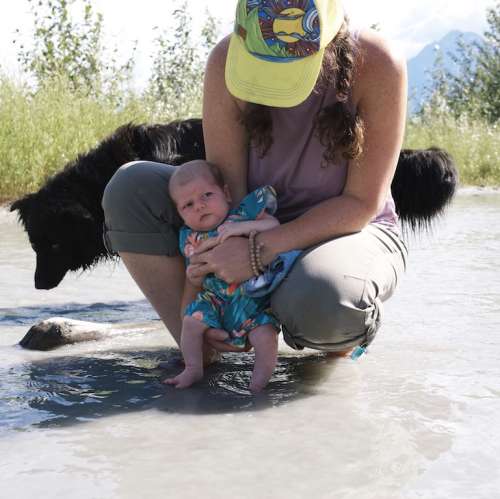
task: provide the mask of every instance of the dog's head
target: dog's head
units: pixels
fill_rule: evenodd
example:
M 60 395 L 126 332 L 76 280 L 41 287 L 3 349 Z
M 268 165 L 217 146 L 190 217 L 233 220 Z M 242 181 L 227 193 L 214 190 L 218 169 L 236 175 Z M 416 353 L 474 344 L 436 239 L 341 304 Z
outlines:
M 29 194 L 13 203 L 10 207 L 10 211 L 17 211 L 18 216 L 28 235 L 32 247 L 36 254 L 35 288 L 40 289 L 52 289 L 59 284 L 67 272 L 90 267 L 106 254 L 101 235 L 101 224 L 96 221 L 94 216 L 83 206 L 74 200 L 67 199 L 57 200 L 42 189 L 35 193 Z

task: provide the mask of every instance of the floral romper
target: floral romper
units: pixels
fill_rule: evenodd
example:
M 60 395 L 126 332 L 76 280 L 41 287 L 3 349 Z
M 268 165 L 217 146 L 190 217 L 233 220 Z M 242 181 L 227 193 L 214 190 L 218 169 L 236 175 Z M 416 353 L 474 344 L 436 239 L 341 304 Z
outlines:
M 235 346 L 242 347 L 246 345 L 248 333 L 257 327 L 270 323 L 278 332 L 280 328 L 279 321 L 272 315 L 270 307 L 270 295 L 253 297 L 246 294 L 243 285 L 236 283 L 230 285 L 213 274 L 208 274 L 203 281 L 203 288 L 194 301 L 186 307 L 184 314 L 192 317 L 212 328 L 222 329 L 229 333 L 230 337 L 227 342 Z M 235 223 L 259 219 L 265 212 L 272 214 L 277 210 L 276 191 L 270 186 L 266 186 L 257 189 L 245 197 L 237 208 L 231 209 L 226 220 Z M 209 238 L 218 236 L 217 228 L 207 232 L 195 231 L 185 226 L 180 229 L 179 244 L 181 254 L 185 257 L 187 266 L 196 247 Z

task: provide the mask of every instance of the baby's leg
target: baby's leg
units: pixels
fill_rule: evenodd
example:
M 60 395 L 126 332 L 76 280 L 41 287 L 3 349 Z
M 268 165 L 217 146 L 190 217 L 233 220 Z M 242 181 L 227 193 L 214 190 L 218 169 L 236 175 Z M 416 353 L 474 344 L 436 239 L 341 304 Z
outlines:
M 260 392 L 267 384 L 272 375 L 277 361 L 278 339 L 278 334 L 275 328 L 270 323 L 253 329 L 249 334 L 249 340 L 255 351 L 255 363 L 251 381 L 249 388 L 254 393 Z
M 181 348 L 185 364 L 185 370 L 175 377 L 166 379 L 164 383 L 176 386 L 176 388 L 187 388 L 197 381 L 201 380 L 203 376 L 203 335 L 208 326 L 190 316 L 185 316 L 183 320 L 181 336 Z

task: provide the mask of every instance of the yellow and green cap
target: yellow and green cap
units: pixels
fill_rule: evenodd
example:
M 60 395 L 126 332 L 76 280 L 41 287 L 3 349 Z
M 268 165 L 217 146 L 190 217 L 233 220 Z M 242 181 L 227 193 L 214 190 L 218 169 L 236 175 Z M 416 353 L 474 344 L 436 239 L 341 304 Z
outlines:
M 225 74 L 226 84 L 232 95 L 242 100 L 273 107 L 293 107 L 304 101 L 313 90 L 321 68 L 325 48 L 337 34 L 343 22 L 344 14 L 340 0 L 239 0 L 237 6 L 235 28 L 231 38 L 226 63 Z

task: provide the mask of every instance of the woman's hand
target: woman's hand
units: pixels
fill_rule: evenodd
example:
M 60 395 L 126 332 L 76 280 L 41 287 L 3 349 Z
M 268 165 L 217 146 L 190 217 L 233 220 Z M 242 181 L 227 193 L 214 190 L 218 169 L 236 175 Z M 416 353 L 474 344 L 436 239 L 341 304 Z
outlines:
M 216 238 L 210 238 L 197 248 L 190 259 L 191 264 L 199 265 L 198 272 L 209 273 L 213 273 L 228 284 L 239 283 L 249 279 L 253 274 L 250 266 L 248 240 L 247 238 L 237 237 L 231 237 L 222 244 L 218 244 Z
M 247 352 L 252 348 L 248 341 L 246 347 L 240 348 L 224 342 L 229 336 L 228 332 L 218 329 L 208 329 L 204 334 L 205 344 L 210 348 L 218 352 Z
M 190 263 L 186 269 L 186 276 L 189 281 L 196 287 L 202 287 L 203 281 L 205 277 L 209 272 L 203 265 L 195 264 Z

